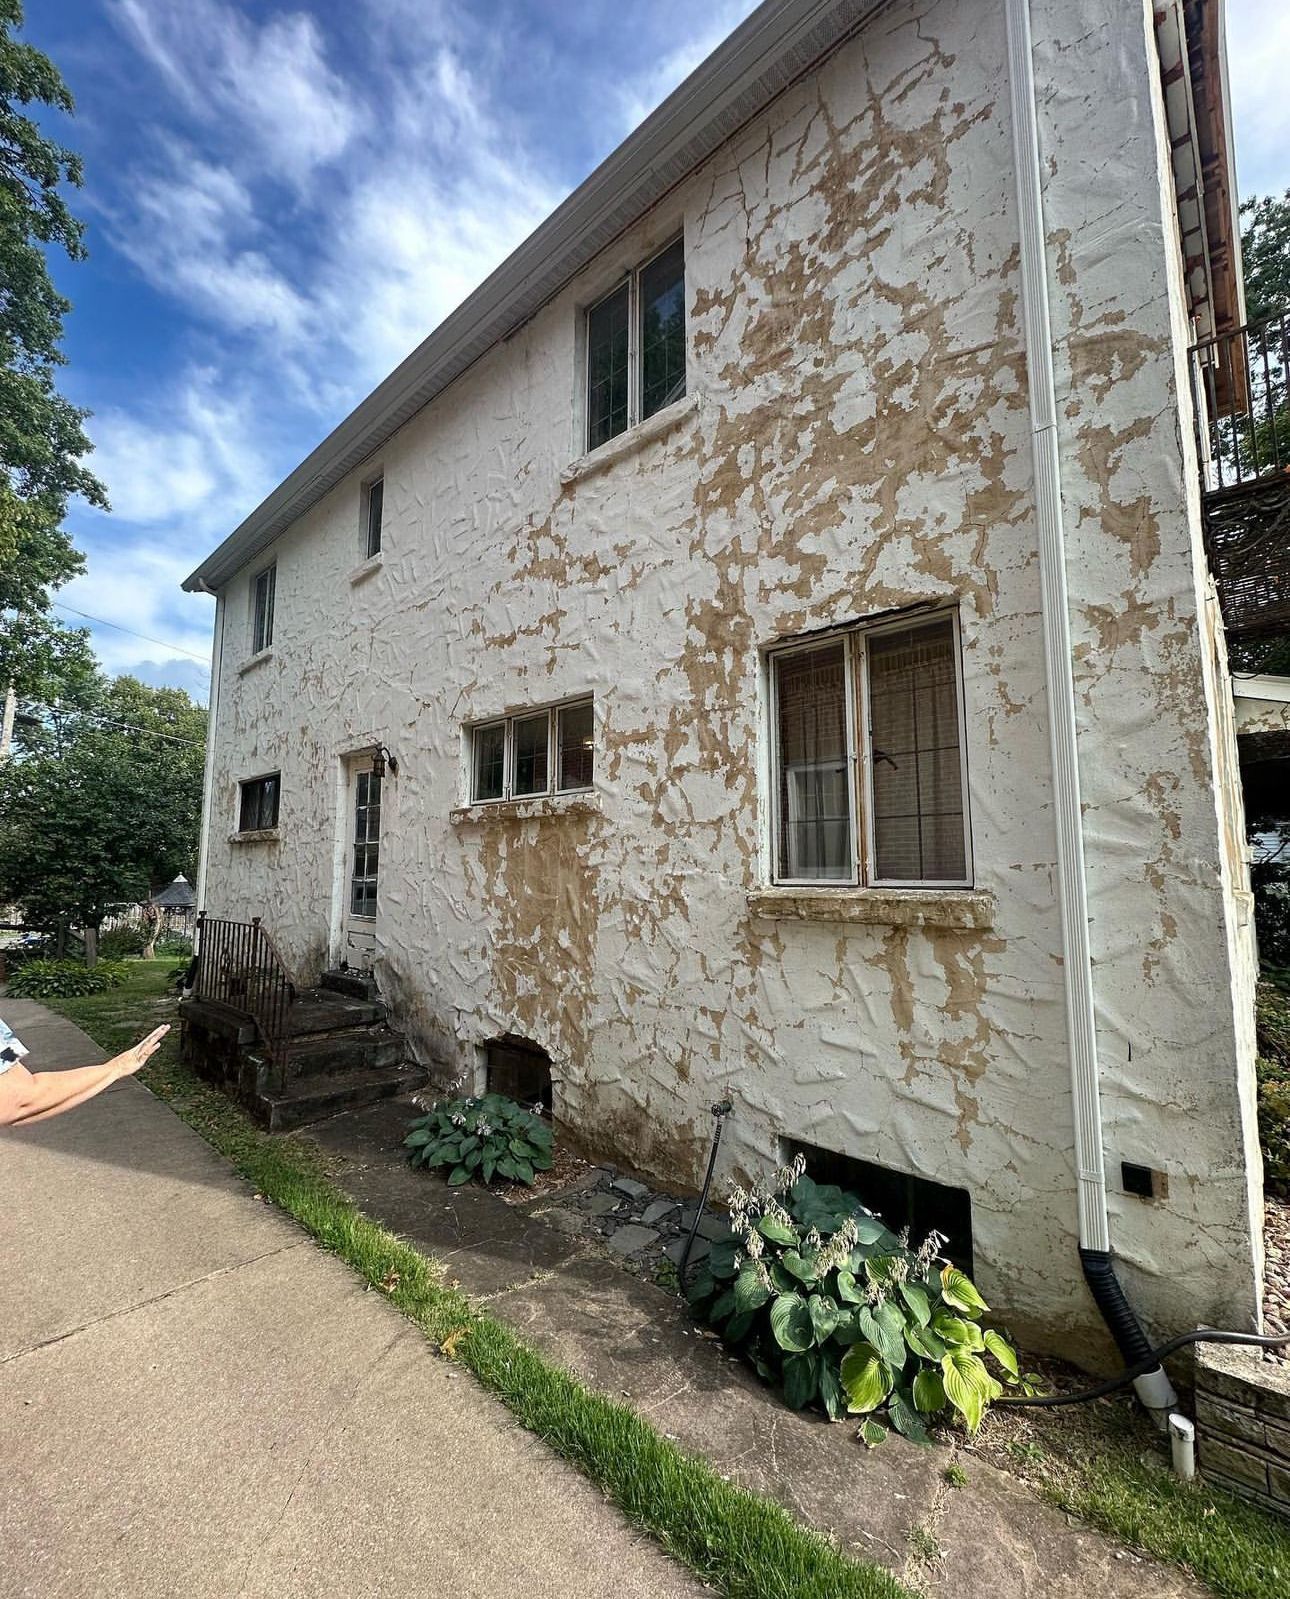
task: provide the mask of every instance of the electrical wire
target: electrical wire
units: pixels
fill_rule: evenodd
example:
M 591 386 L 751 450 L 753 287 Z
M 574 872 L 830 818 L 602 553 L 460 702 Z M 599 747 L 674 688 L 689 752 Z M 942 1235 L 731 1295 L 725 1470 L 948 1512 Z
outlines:
M 209 657 L 162 640 L 144 634 L 120 624 L 84 612 L 59 601 L 51 601 L 56 607 L 100 625 L 106 626 L 142 640 L 187 656 L 205 665 L 209 665 Z
M 94 711 L 69 708 L 65 711 L 60 707 L 41 702 L 30 701 L 26 703 L 37 705 L 40 709 L 57 714 L 88 718 L 107 726 L 183 744 L 195 748 L 205 749 L 205 741 L 185 738 L 153 729 L 125 723 L 106 717 Z

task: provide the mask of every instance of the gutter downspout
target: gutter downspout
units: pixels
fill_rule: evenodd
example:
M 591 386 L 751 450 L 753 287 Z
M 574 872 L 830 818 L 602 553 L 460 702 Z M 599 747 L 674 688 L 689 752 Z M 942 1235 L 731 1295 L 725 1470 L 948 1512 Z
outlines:
M 1019 216 L 1019 240 L 1032 437 L 1046 685 L 1052 761 L 1059 903 L 1078 1193 L 1080 1255 L 1087 1283 L 1127 1365 L 1150 1355 L 1150 1347 L 1112 1268 L 1105 1173 L 1077 742 L 1075 687 L 1073 677 L 1047 255 L 1030 19 L 1030 0 L 1005 0 L 1009 75 Z M 1178 1397 L 1160 1366 L 1133 1382 L 1140 1399 L 1163 1426 Z
M 198 877 L 196 888 L 196 908 L 199 913 L 206 909 L 206 888 L 209 858 L 210 831 L 212 822 L 214 759 L 221 679 L 225 613 L 225 598 L 216 593 L 216 614 L 212 642 L 211 684 L 208 711 L 208 723 L 203 782 L 203 806 L 200 839 Z

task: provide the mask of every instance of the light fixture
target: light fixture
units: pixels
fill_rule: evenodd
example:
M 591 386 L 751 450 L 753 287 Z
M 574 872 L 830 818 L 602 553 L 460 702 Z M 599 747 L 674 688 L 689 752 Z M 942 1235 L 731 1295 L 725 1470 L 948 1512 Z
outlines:
M 387 767 L 391 775 L 397 777 L 399 768 L 397 759 L 384 743 L 373 745 L 371 770 L 373 775 L 379 778 L 384 777 Z

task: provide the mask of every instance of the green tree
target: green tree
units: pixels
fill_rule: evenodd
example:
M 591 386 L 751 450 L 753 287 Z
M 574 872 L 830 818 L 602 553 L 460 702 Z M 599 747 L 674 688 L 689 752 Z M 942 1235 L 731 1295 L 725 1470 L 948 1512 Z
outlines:
M 1241 203 L 1243 272 L 1248 322 L 1260 322 L 1290 307 L 1290 189 L 1281 196 L 1272 195 L 1252 198 Z
M 207 712 L 180 689 L 149 687 L 129 677 L 100 681 L 91 707 L 47 715 L 45 747 L 0 768 L 0 903 L 17 904 L 30 924 L 64 931 L 74 925 L 94 934 L 111 906 L 142 899 L 181 872 L 196 877 Z
M 73 100 L 56 68 L 44 54 L 13 36 L 24 20 L 21 0 L 0 0 L 0 631 L 5 636 L 0 661 L 7 674 L 0 686 L 12 681 L 20 692 L 45 692 L 50 677 L 65 669 L 82 676 L 90 654 L 83 633 L 62 629 L 48 615 L 51 591 L 82 570 L 84 561 L 61 524 L 73 494 L 106 509 L 105 489 L 82 462 L 92 447 L 82 427 L 86 414 L 58 392 L 54 374 L 65 358 L 61 350 L 64 317 L 71 305 L 54 287 L 45 256 L 50 247 L 61 248 L 73 261 L 84 258 L 83 227 L 62 198 L 60 186 L 82 184 L 80 158 L 45 134 L 26 108 L 43 107 L 70 114 Z

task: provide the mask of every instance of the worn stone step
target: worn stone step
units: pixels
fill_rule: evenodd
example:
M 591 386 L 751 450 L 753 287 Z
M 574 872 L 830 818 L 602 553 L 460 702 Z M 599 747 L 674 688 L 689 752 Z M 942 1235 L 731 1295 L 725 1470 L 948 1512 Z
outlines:
M 178 1009 L 180 1020 L 235 1045 L 253 1044 L 259 1035 L 256 1025 L 249 1016 L 217 1001 L 191 996 L 181 1000 Z
M 347 1027 L 364 1026 L 387 1021 L 387 1009 L 381 1001 L 357 998 L 321 988 L 311 988 L 299 992 L 287 1015 L 290 1035 L 296 1036 L 337 1031 Z
M 319 988 L 347 996 L 357 999 L 373 1001 L 379 1000 L 379 991 L 375 979 L 369 975 L 349 971 L 329 970 L 322 973 L 319 980 Z
M 344 1074 L 353 1071 L 390 1068 L 399 1064 L 407 1054 L 406 1041 L 402 1035 L 383 1025 L 336 1030 L 330 1033 L 309 1034 L 293 1040 L 287 1058 L 287 1075 L 289 1080 Z
M 343 1112 L 359 1108 L 421 1088 L 427 1080 L 427 1072 L 414 1064 L 402 1064 L 395 1067 L 354 1071 L 338 1076 L 306 1079 L 290 1083 L 285 1093 L 261 1095 L 256 1108 L 258 1118 L 271 1132 L 284 1132 Z

